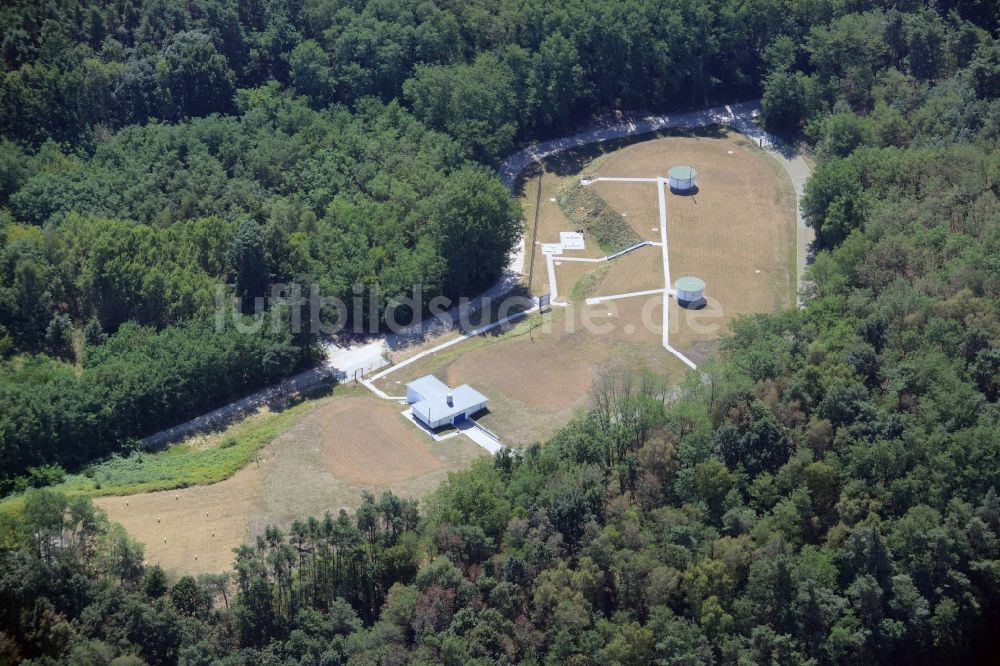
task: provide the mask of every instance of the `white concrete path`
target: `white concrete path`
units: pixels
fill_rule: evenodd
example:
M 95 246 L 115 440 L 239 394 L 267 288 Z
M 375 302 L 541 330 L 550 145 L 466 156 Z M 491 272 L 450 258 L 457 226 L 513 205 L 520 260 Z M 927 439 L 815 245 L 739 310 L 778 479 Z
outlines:
M 589 305 L 594 305 L 605 301 L 622 299 L 626 298 L 657 294 L 663 293 L 664 289 L 655 289 L 649 290 L 632 292 L 612 295 L 587 298 L 585 302 Z
M 760 114 L 760 99 L 684 113 L 634 116 L 620 122 L 598 124 L 572 135 L 531 145 L 511 155 L 501 165 L 498 172 L 509 189 L 513 190 L 517 176 L 530 165 L 554 154 L 582 146 L 651 133 L 667 129 L 690 129 L 717 124 L 727 126 L 747 136 L 781 163 L 791 179 L 796 192 L 798 291 L 802 289 L 802 277 L 809 260 L 810 247 L 814 237 L 814 231 L 806 225 L 799 206 L 811 169 L 793 147 L 759 127 L 755 120 Z M 523 253 L 520 258 L 523 266 Z
M 414 417 L 412 410 L 410 407 L 401 412 L 401 416 L 407 420 L 422 432 L 437 442 L 442 442 L 462 434 L 458 429 L 439 434 L 429 428 Z
M 654 177 L 650 178 L 640 177 L 605 177 L 602 176 L 598 177 L 582 179 L 588 184 L 604 181 L 609 182 L 621 182 L 646 183 L 657 182 L 658 178 Z
M 600 181 L 639 183 L 656 183 L 658 198 L 658 207 L 661 239 L 659 243 L 646 241 L 598 260 L 606 261 L 646 245 L 655 245 L 661 247 L 664 278 L 664 288 L 587 299 L 588 305 L 614 299 L 661 293 L 663 298 L 662 346 L 691 369 L 697 369 L 696 363 L 669 344 L 669 305 L 668 298 L 672 295 L 669 266 L 669 259 L 667 239 L 667 214 L 665 192 L 669 181 L 662 177 L 643 178 L 639 177 L 596 177 L 580 181 L 585 185 Z M 550 284 L 555 285 L 552 269 L 551 257 L 547 257 L 550 268 Z
M 595 258 L 587 258 L 571 257 L 561 256 L 559 261 L 579 262 L 598 263 L 602 262 L 607 261 L 607 257 Z M 550 274 L 550 279 L 553 278 Z
M 460 432 L 468 437 L 475 443 L 488 451 L 492 454 L 499 452 L 504 446 L 499 442 L 480 429 L 476 423 L 471 419 L 467 419 L 459 423 L 456 427 Z
M 497 170 L 508 189 L 513 190 L 517 176 L 527 167 L 544 158 L 569 149 L 616 139 L 646 134 L 666 129 L 694 128 L 717 124 L 726 125 L 748 136 L 778 160 L 788 172 L 800 201 L 811 170 L 802 157 L 776 137 L 759 128 L 754 120 L 759 114 L 760 99 L 680 114 L 648 115 L 615 123 L 605 123 L 585 129 L 573 135 L 531 145 L 509 156 Z M 375 354 L 357 358 L 338 356 L 346 348 L 329 345 L 327 363 L 294 376 L 277 385 L 259 391 L 204 415 L 142 439 L 143 446 L 161 446 L 183 438 L 192 433 L 249 412 L 271 399 L 274 395 L 300 391 L 325 382 L 339 372 L 349 376 L 374 364 Z M 369 342 L 361 345 L 384 350 L 400 348 L 430 332 L 439 332 L 454 327 L 464 309 L 455 308 L 441 318 L 426 320 L 421 324 L 396 333 L 373 335 Z M 482 294 L 479 298 L 494 298 L 506 293 L 521 282 L 526 248 L 522 237 L 511 254 L 506 271 L 499 282 Z M 809 259 L 809 246 L 815 234 L 806 225 L 797 204 L 797 258 L 800 291 L 802 286 L 802 276 Z M 468 338 L 463 336 L 451 345 Z
M 642 247 L 660 244 L 650 241 L 644 241 L 600 258 L 585 258 L 560 256 L 558 260 L 561 264 L 562 261 L 595 263 L 606 262 L 632 252 Z M 561 306 L 565 306 L 569 303 L 556 303 L 558 296 L 558 292 L 557 279 L 554 265 L 555 261 L 552 255 L 545 254 L 548 278 L 548 283 L 550 288 L 551 302 Z
M 512 189 L 517 176 L 530 165 L 542 159 L 566 150 L 596 143 L 633 136 L 638 136 L 665 129 L 680 128 L 693 128 L 716 124 L 729 124 L 725 122 L 733 117 L 733 112 L 724 105 L 704 110 L 668 115 L 649 115 L 616 123 L 608 123 L 590 127 L 572 135 L 550 140 L 529 146 L 508 157 L 499 168 L 500 176 L 507 186 Z M 732 106 L 739 112 L 749 112 L 759 107 L 759 100 Z
M 527 309 L 473 330 L 415 355 L 387 368 L 370 377 L 366 385 L 425 357 L 476 336 L 480 335 L 497 327 L 525 316 L 538 310 L 537 299 L 535 305 Z
M 554 301 L 558 299 L 558 290 L 555 271 L 553 256 L 549 254 L 545 255 L 548 279 L 549 283 L 551 300 Z

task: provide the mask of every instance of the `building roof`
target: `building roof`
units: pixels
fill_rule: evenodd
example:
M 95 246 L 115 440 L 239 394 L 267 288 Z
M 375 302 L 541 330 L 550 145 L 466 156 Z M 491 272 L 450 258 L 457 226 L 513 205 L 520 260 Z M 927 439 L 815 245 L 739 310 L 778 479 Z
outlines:
M 443 419 L 449 420 L 458 414 L 464 412 L 473 407 L 486 403 L 488 399 L 480 393 L 468 385 L 462 385 L 451 390 L 452 396 L 452 405 L 447 405 L 447 393 L 449 389 L 443 383 L 439 382 L 445 389 L 445 393 L 434 397 L 424 399 L 415 403 L 411 407 L 414 414 L 421 418 L 424 422 L 439 421 Z
M 704 290 L 705 285 L 704 281 L 696 277 L 686 276 L 687 277 L 682 277 L 676 280 L 675 287 L 678 290 L 691 292 L 692 291 Z
M 696 177 L 698 172 L 692 167 L 685 165 L 681 165 L 679 166 L 675 166 L 669 169 L 668 173 L 668 177 L 677 180 L 684 180 Z
M 411 389 L 417 393 L 424 399 L 428 399 L 438 397 L 445 397 L 450 390 L 448 386 L 433 375 L 429 374 L 412 381 L 407 384 L 407 388 Z

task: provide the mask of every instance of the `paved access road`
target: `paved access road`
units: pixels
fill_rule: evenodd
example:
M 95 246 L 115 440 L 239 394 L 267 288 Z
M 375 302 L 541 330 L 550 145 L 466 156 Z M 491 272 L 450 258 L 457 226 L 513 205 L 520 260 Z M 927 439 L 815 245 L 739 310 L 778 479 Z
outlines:
M 811 172 L 807 164 L 793 147 L 758 127 L 755 121 L 760 109 L 759 99 L 745 102 L 678 114 L 658 115 L 626 114 L 627 118 L 619 122 L 597 123 L 572 135 L 531 145 L 509 156 L 500 166 L 499 173 L 505 185 L 512 191 L 518 175 L 526 168 L 539 160 L 569 149 L 615 139 L 638 136 L 666 129 L 695 128 L 712 125 L 726 125 L 746 135 L 781 162 L 792 180 L 797 196 L 797 260 L 800 290 L 814 232 L 806 226 L 798 205 Z M 368 373 L 380 364 L 388 350 L 398 348 L 421 338 L 429 331 L 448 329 L 457 318 L 456 307 L 445 320 L 429 319 L 419 326 L 401 332 L 370 336 L 364 342 L 345 345 L 326 343 L 327 361 L 321 366 L 287 379 L 278 386 L 265 389 L 185 423 L 143 438 L 143 446 L 161 446 L 178 440 L 192 433 L 236 417 L 289 392 L 303 391 L 336 377 L 352 378 L 358 370 Z M 503 277 L 479 298 L 499 298 L 522 280 L 525 246 L 523 236 L 514 251 Z
M 575 134 L 529 146 L 508 157 L 500 166 L 499 173 L 507 188 L 513 190 L 517 177 L 526 168 L 537 161 L 566 150 L 605 141 L 637 136 L 667 129 L 689 129 L 713 125 L 725 125 L 745 135 L 778 160 L 785 168 L 791 179 L 797 195 L 797 263 L 800 289 L 814 234 L 813 230 L 806 226 L 798 205 L 803 195 L 805 184 L 811 174 L 809 166 L 793 147 L 776 136 L 761 129 L 755 121 L 760 112 L 760 99 L 697 111 L 665 115 L 650 115 L 628 114 L 628 119 L 608 124 L 596 124 Z M 524 252 L 522 238 L 520 256 L 522 264 Z

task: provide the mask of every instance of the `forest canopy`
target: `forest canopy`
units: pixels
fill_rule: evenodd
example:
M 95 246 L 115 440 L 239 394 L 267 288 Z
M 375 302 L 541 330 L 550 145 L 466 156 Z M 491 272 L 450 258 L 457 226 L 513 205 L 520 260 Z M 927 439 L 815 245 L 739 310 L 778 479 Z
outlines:
M 0 474 L 8 488 L 122 448 L 133 438 L 310 364 L 314 339 L 261 329 L 255 337 L 207 333 L 215 283 L 251 296 L 280 281 L 310 279 L 339 294 L 358 281 L 398 292 L 417 280 L 441 294 L 472 294 L 496 277 L 519 230 L 520 213 L 491 169 L 514 147 L 616 109 L 677 110 L 762 95 L 762 122 L 814 154 L 817 164 L 801 204 L 818 240 L 800 309 L 737 321 L 717 358 L 675 392 L 651 376 L 611 375 L 596 383 L 593 406 L 547 443 L 497 455 L 453 476 L 425 502 L 366 495 L 356 513 L 333 512 L 269 530 L 236 552 L 231 574 L 171 580 L 86 501 L 42 489 L 25 494 L 23 516 L 0 519 L 0 661 L 274 664 L 834 664 L 984 662 L 996 654 L 1000 601 L 1000 12 L 989 0 L 921 2 L 761 0 L 373 2 L 320 0 L 24 2 L 0 8 L 5 71 L 0 93 L 0 351 Z M 445 238 L 466 234 L 484 245 L 481 258 L 460 253 Z M 351 312 L 377 321 L 382 312 Z

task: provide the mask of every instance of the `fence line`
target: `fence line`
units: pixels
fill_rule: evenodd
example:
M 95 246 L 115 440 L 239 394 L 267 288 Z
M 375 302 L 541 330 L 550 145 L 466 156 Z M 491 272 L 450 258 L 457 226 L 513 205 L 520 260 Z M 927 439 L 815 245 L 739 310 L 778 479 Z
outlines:
M 644 246 L 652 245 L 652 241 L 646 240 L 623 249 L 608 255 L 604 258 L 604 261 L 609 261 Z
M 140 440 L 140 448 L 144 450 L 156 450 L 193 434 L 221 428 L 236 419 L 266 405 L 281 403 L 319 386 L 338 380 L 330 370 L 321 366 L 303 372 L 285 380 L 274 386 L 259 390 L 245 397 L 180 424 L 145 437 Z
M 533 230 L 531 244 L 524 250 L 530 254 L 529 265 L 529 271 L 527 287 L 530 292 L 533 281 L 533 272 L 535 260 L 535 244 L 537 237 L 537 230 L 539 218 L 539 214 L 542 184 L 542 177 L 543 171 L 540 171 L 537 182 Z

